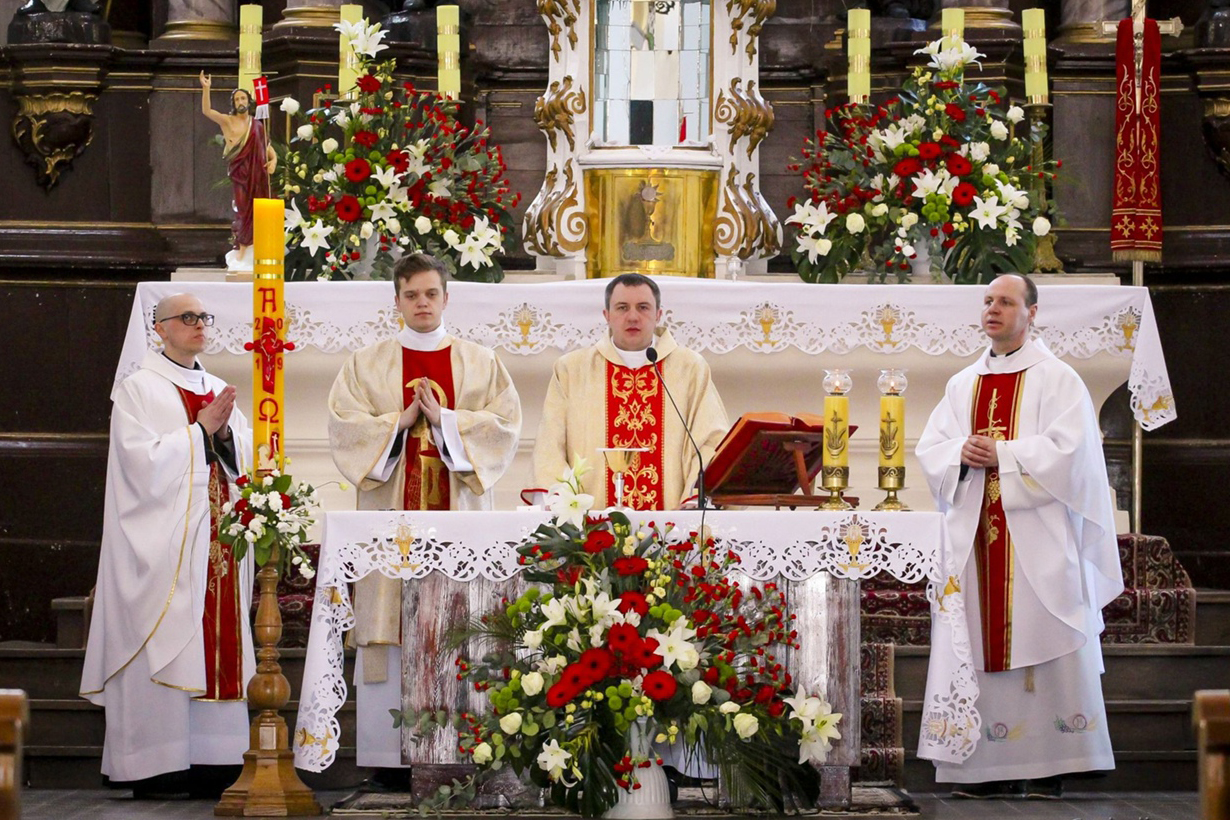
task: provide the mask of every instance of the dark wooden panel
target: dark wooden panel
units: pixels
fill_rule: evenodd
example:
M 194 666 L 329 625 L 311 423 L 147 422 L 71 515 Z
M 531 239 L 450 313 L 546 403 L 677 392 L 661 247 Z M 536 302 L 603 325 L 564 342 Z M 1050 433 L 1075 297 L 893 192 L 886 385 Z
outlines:
M 106 436 L 21 438 L 6 436 L 0 439 L 0 485 L 6 488 L 0 498 L 0 539 L 35 542 L 48 541 L 96 542 L 101 536 L 107 452 Z
M 17 640 L 55 643 L 55 625 L 50 606 L 52 598 L 85 595 L 93 588 L 97 576 L 98 558 L 98 544 L 54 540 L 22 541 L 0 539 L 0 641 Z M 64 507 L 61 514 L 73 514 L 70 508 Z

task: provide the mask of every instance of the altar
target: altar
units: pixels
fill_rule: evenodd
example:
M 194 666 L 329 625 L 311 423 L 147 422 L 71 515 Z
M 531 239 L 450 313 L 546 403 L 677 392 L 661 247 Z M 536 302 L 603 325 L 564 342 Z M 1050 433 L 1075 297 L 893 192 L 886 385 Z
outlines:
M 823 694 L 846 719 L 828 763 L 844 768 L 859 765 L 858 580 L 884 572 L 907 583 L 927 580 L 932 609 L 932 648 L 919 746 L 920 757 L 957 762 L 970 756 L 978 741 L 977 686 L 971 662 L 962 593 L 952 581 L 951 556 L 941 515 L 929 512 L 857 512 L 717 511 L 705 516 L 719 547 L 740 554 L 743 577 L 755 581 L 779 580 L 785 584 L 803 646 L 788 655 L 787 665 L 801 689 Z M 337 714 L 347 697 L 348 683 L 343 676 L 343 637 L 354 621 L 349 584 L 375 571 L 410 583 L 435 571 L 457 581 L 506 580 L 520 571 L 515 547 L 547 518 L 544 512 L 337 512 L 326 514 L 313 615 L 293 745 L 296 767 L 319 772 L 332 764 L 343 741 Z M 674 511 L 668 517 L 683 529 L 698 527 L 700 511 Z M 629 513 L 635 523 L 663 517 L 662 513 Z M 454 675 L 451 666 L 440 674 Z

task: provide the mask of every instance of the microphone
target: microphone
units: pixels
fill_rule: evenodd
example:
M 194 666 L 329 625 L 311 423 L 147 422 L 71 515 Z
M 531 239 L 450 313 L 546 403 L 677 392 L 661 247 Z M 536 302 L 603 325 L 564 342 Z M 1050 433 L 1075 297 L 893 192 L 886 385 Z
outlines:
M 671 393 L 663 377 L 658 360 L 658 354 L 655 347 L 651 346 L 646 349 L 646 356 L 648 361 L 652 366 L 664 391 L 681 422 L 686 436 L 693 447 L 698 459 L 699 468 L 697 487 L 697 498 L 698 506 L 702 511 L 702 528 L 703 526 L 703 511 L 707 508 L 704 481 L 704 474 L 705 466 L 703 456 L 693 437 L 690 429 Z

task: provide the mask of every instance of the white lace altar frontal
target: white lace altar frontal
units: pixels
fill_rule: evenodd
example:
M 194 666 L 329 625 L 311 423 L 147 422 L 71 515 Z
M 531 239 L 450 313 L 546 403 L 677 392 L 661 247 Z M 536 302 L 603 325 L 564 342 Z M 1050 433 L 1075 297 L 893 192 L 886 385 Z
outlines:
M 971 660 L 962 593 L 952 581 L 951 552 L 941 514 L 928 512 L 710 511 L 704 520 L 721 546 L 740 554 L 743 574 L 757 581 L 784 579 L 798 582 L 824 571 L 849 580 L 867 578 L 883 572 L 905 582 L 927 581 L 932 617 L 932 641 L 919 745 L 919 757 L 957 763 L 967 758 L 977 745 L 981 722 L 975 707 L 978 691 Z M 327 513 L 297 722 L 293 742 L 296 767 L 319 772 L 331 765 L 341 744 L 338 713 L 348 696 L 343 670 L 343 635 L 355 622 L 347 585 L 375 571 L 392 578 L 413 579 L 437 571 L 455 580 L 507 579 L 519 572 L 515 547 L 549 517 L 544 512 L 341 512 Z M 701 517 L 698 511 L 632 513 L 633 524 L 653 520 L 695 530 Z
M 702 352 L 724 353 L 740 348 L 767 355 L 794 348 L 808 354 L 843 354 L 862 348 L 886 355 L 917 350 L 932 355 L 970 356 L 987 345 L 978 323 L 984 289 L 980 286 L 932 285 L 828 285 L 711 281 L 666 277 L 657 280 L 663 292 L 664 322 L 680 344 Z M 1134 416 L 1147 431 L 1155 429 L 1177 417 L 1150 296 L 1146 288 L 1094 285 L 1041 285 L 1039 333 L 1056 356 L 1086 359 L 1101 353 L 1131 360 L 1128 382 Z M 598 306 L 606 281 L 585 281 L 495 285 L 458 282 L 449 285 L 448 328 L 457 336 L 516 356 L 577 349 L 599 341 L 604 329 Z M 289 323 L 287 338 L 300 350 L 311 348 L 327 353 L 354 350 L 395 334 L 398 320 L 390 282 L 291 282 L 284 287 Z M 252 284 L 145 282 L 139 284 L 116 376 L 116 383 L 137 369 L 145 351 L 158 343 L 152 327 L 152 310 L 162 297 L 190 288 L 218 318 L 206 353 L 244 354 L 244 344 L 252 340 Z

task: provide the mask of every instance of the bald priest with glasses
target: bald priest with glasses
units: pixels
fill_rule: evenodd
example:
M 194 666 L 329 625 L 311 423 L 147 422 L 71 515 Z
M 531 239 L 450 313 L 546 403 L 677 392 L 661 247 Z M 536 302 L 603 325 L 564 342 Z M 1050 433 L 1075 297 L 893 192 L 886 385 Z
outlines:
M 233 481 L 247 469 L 252 430 L 235 403 L 236 389 L 206 372 L 198 360 L 214 318 L 192 294 L 176 294 L 159 301 L 152 318 L 162 349 L 147 352 L 139 370 L 118 385 L 113 396 L 103 527 L 95 600 L 80 694 L 105 710 L 106 728 L 101 771 L 113 784 L 152 794 L 185 792 L 215 796 L 236 778 L 249 740 L 245 686 L 256 669 L 248 616 L 253 585 L 251 555 L 239 562 L 217 538 L 222 505 L 239 497 Z

